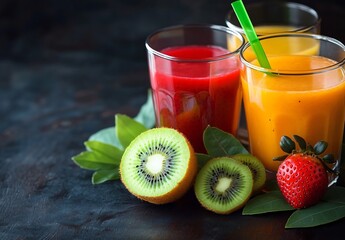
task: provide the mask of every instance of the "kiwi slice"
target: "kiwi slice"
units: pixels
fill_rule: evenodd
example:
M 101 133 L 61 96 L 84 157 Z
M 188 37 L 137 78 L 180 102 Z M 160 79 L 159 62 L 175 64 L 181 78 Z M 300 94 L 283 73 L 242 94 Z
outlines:
M 178 199 L 188 191 L 192 184 L 196 175 L 197 169 L 197 162 L 194 151 L 189 142 L 180 132 L 171 128 L 153 128 L 142 133 L 134 139 L 126 149 L 121 159 L 120 168 L 121 181 L 132 194 L 141 199 L 156 204 L 162 204 L 172 202 Z
M 238 154 L 231 156 L 233 158 L 248 166 L 252 173 L 253 177 L 254 184 L 253 185 L 253 194 L 255 194 L 261 191 L 265 184 L 266 180 L 266 173 L 265 168 L 261 161 L 252 155 L 248 154 Z
M 251 196 L 253 184 L 253 178 L 250 169 L 245 165 L 229 157 L 220 157 L 209 160 L 201 169 L 196 178 L 194 188 L 196 197 L 202 206 L 211 211 L 221 214 L 228 214 L 235 211 L 243 206 Z

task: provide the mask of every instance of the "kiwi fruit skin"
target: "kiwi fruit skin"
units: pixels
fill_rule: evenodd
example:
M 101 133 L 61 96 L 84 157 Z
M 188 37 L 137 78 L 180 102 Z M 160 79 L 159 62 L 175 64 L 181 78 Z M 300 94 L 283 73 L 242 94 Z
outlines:
M 253 185 L 253 190 L 252 194 L 254 195 L 260 193 L 264 186 L 265 186 L 266 180 L 266 171 L 264 166 L 259 159 L 249 154 L 237 154 L 230 157 L 234 159 L 249 167 L 252 173 L 254 182 Z
M 172 128 L 161 127 L 159 128 L 154 128 L 146 131 L 138 135 L 129 145 L 125 150 L 120 163 L 120 177 L 122 182 L 127 189 L 131 194 L 144 201 L 149 202 L 155 204 L 164 204 L 173 202 L 181 198 L 192 186 L 194 182 L 197 173 L 198 167 L 196 156 L 194 150 L 192 146 L 188 140 L 183 134 Z M 141 186 L 138 185 L 136 186 L 131 185 L 124 176 L 123 174 L 126 167 L 126 156 L 133 148 L 139 142 L 136 140 L 140 139 L 149 138 L 151 134 L 153 137 L 156 131 L 165 131 L 171 133 L 173 138 L 177 134 L 184 138 L 184 142 L 188 148 L 189 156 L 185 159 L 181 159 L 184 161 L 188 161 L 187 169 L 184 175 L 177 184 L 174 188 L 164 194 L 155 196 L 150 194 L 150 196 L 146 195 L 139 194 L 136 188 Z
M 201 169 L 198 174 L 196 178 L 194 187 L 195 195 L 200 204 L 205 208 L 210 211 L 214 212 L 218 214 L 229 214 L 236 211 L 244 206 L 251 196 L 253 184 L 253 178 L 249 167 L 243 164 L 236 160 L 229 157 L 217 157 L 208 161 Z M 242 181 L 243 180 L 247 186 L 246 186 L 241 194 L 236 197 L 240 198 L 232 205 L 225 208 L 218 207 L 218 203 L 209 202 L 211 200 L 206 200 L 205 197 L 203 189 L 206 180 L 205 176 L 208 172 L 212 170 L 212 167 L 219 163 L 226 165 L 232 168 L 236 168 L 239 172 L 239 174 L 243 177 Z

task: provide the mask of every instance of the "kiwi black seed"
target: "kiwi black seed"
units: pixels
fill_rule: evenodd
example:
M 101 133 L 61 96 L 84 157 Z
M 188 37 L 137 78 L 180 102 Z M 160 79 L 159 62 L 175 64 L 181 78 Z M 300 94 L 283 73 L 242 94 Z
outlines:
M 155 128 L 144 132 L 134 139 L 126 149 L 122 157 L 120 165 L 121 180 L 128 190 L 134 195 L 141 199 L 152 203 L 161 204 L 174 201 L 181 197 L 191 186 L 196 174 L 197 168 L 197 164 L 194 151 L 189 142 L 182 134 L 175 130 L 170 128 Z
M 229 157 L 220 157 L 209 160 L 200 170 L 196 178 L 194 188 L 196 197 L 202 206 L 211 211 L 221 214 L 228 214 L 235 211 L 243 206 L 247 201 L 252 193 L 253 179 L 250 169 L 245 165 Z
M 265 168 L 261 161 L 252 155 L 248 154 L 237 154 L 230 157 L 233 158 L 248 166 L 252 173 L 253 177 L 254 184 L 253 185 L 253 192 L 254 194 L 260 192 L 263 187 L 264 187 L 266 180 L 266 173 Z

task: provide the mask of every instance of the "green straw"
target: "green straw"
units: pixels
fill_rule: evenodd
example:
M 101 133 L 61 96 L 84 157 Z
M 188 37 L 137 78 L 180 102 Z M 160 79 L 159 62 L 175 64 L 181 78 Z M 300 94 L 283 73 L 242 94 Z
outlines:
M 261 67 L 268 69 L 271 69 L 269 62 L 261 44 L 258 38 L 250 19 L 246 10 L 243 4 L 242 0 L 236 0 L 231 3 L 231 4 L 240 23 L 243 29 L 248 40 L 252 47 Z

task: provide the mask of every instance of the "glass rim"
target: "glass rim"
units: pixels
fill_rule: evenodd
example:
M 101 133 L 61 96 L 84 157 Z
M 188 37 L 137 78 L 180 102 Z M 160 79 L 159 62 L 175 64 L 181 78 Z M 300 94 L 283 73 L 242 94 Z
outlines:
M 222 60 L 226 59 L 240 53 L 240 51 L 244 45 L 245 41 L 243 35 L 238 32 L 231 29 L 225 26 L 218 25 L 212 24 L 181 24 L 183 25 L 178 25 L 167 27 L 162 28 L 155 31 L 148 35 L 145 41 L 145 45 L 148 52 L 167 60 L 181 62 L 190 62 L 190 63 L 194 62 L 198 63 L 203 62 L 210 62 Z M 183 29 L 207 29 L 220 31 L 237 37 L 241 42 L 240 46 L 233 51 L 225 50 L 230 51 L 225 54 L 218 55 L 218 56 L 200 59 L 195 59 L 176 57 L 165 54 L 153 48 L 150 44 L 150 39 L 154 36 L 160 33 L 174 30 Z M 210 44 L 204 46 L 212 46 Z
M 251 69 L 269 74 L 276 75 L 284 75 L 288 76 L 299 75 L 304 75 L 317 74 L 336 69 L 342 67 L 345 63 L 345 56 L 340 61 L 336 61 L 335 63 L 325 67 L 308 70 L 295 70 L 291 71 L 287 70 L 278 70 L 270 69 L 255 65 L 247 61 L 243 55 L 246 49 L 250 48 L 250 44 L 248 41 L 243 47 L 240 52 L 240 59 L 242 63 Z M 336 45 L 340 48 L 345 52 L 345 45 L 337 39 L 330 37 L 322 35 L 315 34 L 301 33 L 279 33 L 275 34 L 272 34 L 259 37 L 260 41 L 274 38 L 287 37 L 291 37 L 306 38 L 313 39 L 321 41 L 326 41 Z
M 301 27 L 297 27 L 291 30 L 283 31 L 286 32 L 297 32 L 301 33 L 306 32 L 313 28 L 314 26 L 318 26 L 321 22 L 321 18 L 317 12 L 317 11 L 310 7 L 306 5 L 300 3 L 292 2 L 282 2 L 270 1 L 268 2 L 258 2 L 252 3 L 247 5 L 247 9 L 252 6 L 259 6 L 263 4 L 267 4 L 268 5 L 273 4 L 277 6 L 286 6 L 290 8 L 295 8 L 309 13 L 314 16 L 316 20 L 311 24 Z M 243 29 L 239 26 L 235 25 L 234 24 L 230 22 L 230 15 L 235 13 L 233 9 L 231 9 L 227 14 L 225 18 L 226 25 L 231 28 L 233 28 L 237 31 L 243 34 L 245 34 L 244 33 Z M 257 32 L 258 35 L 266 35 L 268 34 L 264 33 Z

